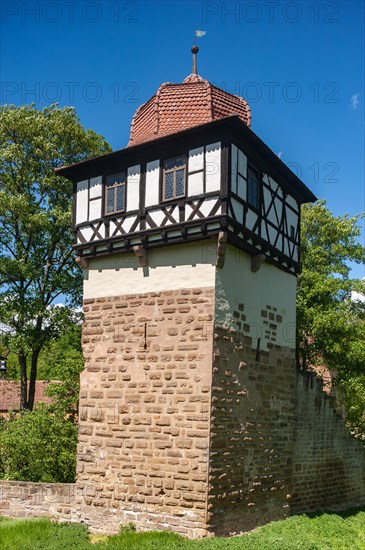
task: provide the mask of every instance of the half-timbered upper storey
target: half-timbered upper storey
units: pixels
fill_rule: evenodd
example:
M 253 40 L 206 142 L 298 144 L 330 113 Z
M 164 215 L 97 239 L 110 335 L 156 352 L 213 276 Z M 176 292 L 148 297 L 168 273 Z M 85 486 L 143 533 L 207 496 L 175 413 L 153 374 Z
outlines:
M 304 184 L 256 135 L 249 127 L 250 119 L 249 108 L 243 100 L 214 87 L 196 75 L 192 75 L 181 85 L 194 83 L 199 86 L 200 99 L 196 99 L 193 117 L 189 116 L 188 104 L 177 97 L 173 85 L 158 94 L 137 110 L 133 120 L 129 145 L 124 149 L 67 167 L 58 169 L 58 173 L 74 181 L 74 224 L 77 256 L 85 263 L 88 258 L 134 250 L 140 257 L 145 257 L 149 248 L 218 236 L 220 242 L 230 242 L 256 256 L 265 255 L 265 259 L 283 269 L 295 273 L 299 266 L 299 241 L 300 203 L 316 200 L 314 196 Z

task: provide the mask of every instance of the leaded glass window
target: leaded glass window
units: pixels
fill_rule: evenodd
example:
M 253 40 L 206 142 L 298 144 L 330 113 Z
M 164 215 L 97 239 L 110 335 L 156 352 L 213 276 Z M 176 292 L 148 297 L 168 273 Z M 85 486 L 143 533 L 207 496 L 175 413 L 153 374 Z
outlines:
M 186 164 L 186 160 L 184 156 L 173 158 L 164 162 L 164 177 L 163 196 L 163 200 L 167 200 L 181 197 L 185 195 L 185 182 Z
M 106 185 L 105 204 L 105 208 L 106 214 L 123 211 L 125 210 L 126 179 L 125 172 L 120 172 L 106 177 Z

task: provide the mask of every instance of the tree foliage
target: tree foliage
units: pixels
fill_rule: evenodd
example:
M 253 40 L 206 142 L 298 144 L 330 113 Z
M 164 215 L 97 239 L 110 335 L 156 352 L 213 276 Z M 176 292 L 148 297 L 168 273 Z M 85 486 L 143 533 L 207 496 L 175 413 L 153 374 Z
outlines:
M 43 404 L 38 404 L 33 411 L 25 411 L 19 415 L 4 419 L 0 419 L 0 475 L 2 479 L 31 481 L 36 482 L 74 482 L 76 465 L 77 426 L 59 411 L 50 414 L 48 407 Z
M 350 262 L 365 263 L 365 248 L 359 241 L 361 229 L 358 222 L 361 216 L 335 216 L 328 210 L 324 201 L 319 201 L 315 204 L 302 206 L 301 242 L 303 249 L 301 257 L 302 271 L 298 279 L 297 310 L 297 351 L 299 364 L 304 368 L 310 365 L 325 365 L 338 373 L 336 381 L 339 401 L 345 412 L 347 419 L 355 430 L 362 430 L 365 435 L 365 401 L 363 396 L 365 376 L 365 337 L 364 304 L 360 302 L 355 302 L 352 298 L 354 292 L 365 294 L 365 281 L 350 278 L 351 269 Z
M 84 366 L 81 347 L 81 325 L 73 325 L 59 339 L 47 343 L 40 356 L 40 370 L 45 377 L 57 380 L 46 388 L 47 395 L 53 399 L 51 405 L 37 404 L 33 410 L 11 415 L 8 419 L 0 419 L 0 478 L 18 480 L 52 482 L 73 482 L 75 478 L 78 410 L 80 372 Z
M 52 398 L 52 403 L 48 408 L 50 414 L 59 413 L 76 424 L 78 420 L 78 413 L 80 382 L 80 374 L 83 368 L 84 363 L 81 345 L 81 325 L 74 325 L 63 335 L 57 340 L 52 342 L 48 345 L 42 358 L 44 365 L 45 372 L 48 372 L 48 378 L 56 381 L 48 386 L 45 393 Z
M 84 129 L 72 108 L 53 105 L 39 111 L 33 105 L 24 107 L 6 106 L 0 107 L 0 320 L 10 328 L 5 338 L 5 344 L 18 358 L 21 383 L 21 407 L 33 409 L 35 384 L 39 354 L 46 343 L 60 335 L 70 323 L 75 322 L 75 306 L 80 303 L 82 288 L 82 275 L 73 258 L 73 237 L 71 227 L 71 208 L 72 184 L 66 179 L 55 174 L 54 169 L 63 165 L 71 164 L 109 151 L 110 148 L 103 138 L 92 131 Z M 61 296 L 67 306 L 60 308 L 54 306 L 55 300 Z

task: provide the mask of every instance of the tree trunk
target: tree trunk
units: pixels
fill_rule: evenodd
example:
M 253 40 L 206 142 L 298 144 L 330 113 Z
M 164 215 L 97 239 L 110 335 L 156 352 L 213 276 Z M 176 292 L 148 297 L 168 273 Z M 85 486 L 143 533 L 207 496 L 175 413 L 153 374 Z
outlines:
M 31 358 L 31 365 L 29 382 L 28 405 L 28 409 L 33 411 L 35 392 L 36 383 L 37 367 L 38 359 L 40 351 L 40 349 L 34 349 Z
M 21 374 L 20 383 L 20 410 L 24 410 L 28 408 L 27 391 L 27 380 L 26 361 L 26 357 L 27 356 L 20 352 L 19 356 L 20 376 Z

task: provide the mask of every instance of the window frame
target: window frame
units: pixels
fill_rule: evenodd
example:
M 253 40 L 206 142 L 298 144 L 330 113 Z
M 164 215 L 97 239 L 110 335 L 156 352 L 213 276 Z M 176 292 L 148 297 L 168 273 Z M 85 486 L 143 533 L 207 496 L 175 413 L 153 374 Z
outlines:
M 104 216 L 111 216 L 117 214 L 126 212 L 127 208 L 126 206 L 127 198 L 127 170 L 121 170 L 104 176 L 104 187 L 103 185 L 105 195 L 104 198 Z M 123 209 L 116 209 L 117 203 L 117 189 L 124 186 L 124 202 Z M 114 188 L 114 209 L 108 213 L 108 189 Z M 120 175 L 124 175 L 124 179 L 122 183 L 117 183 L 116 177 Z M 108 178 L 112 177 L 114 178 L 114 185 L 107 185 Z
M 162 169 L 161 171 L 162 175 L 161 198 L 161 202 L 166 202 L 173 201 L 187 197 L 187 156 L 184 152 L 184 154 L 178 155 L 162 160 Z M 184 169 L 184 191 L 182 195 L 176 196 L 176 171 Z M 173 191 L 173 196 L 166 198 L 165 194 L 166 188 L 166 174 L 170 173 L 174 173 Z M 167 162 L 175 161 L 180 158 L 184 159 L 184 164 L 181 166 L 176 166 L 176 163 L 173 168 L 169 169 L 164 168 Z
M 231 190 L 238 199 L 245 202 L 245 198 L 240 196 L 238 192 L 238 185 L 239 179 L 237 178 L 241 177 L 246 183 L 246 189 L 247 187 L 247 176 L 248 164 L 249 166 L 247 155 L 235 144 L 237 143 L 231 142 L 231 165 L 232 163 L 232 156 L 233 150 L 232 145 L 234 145 L 236 149 L 235 162 L 236 168 L 234 180 L 234 189 L 231 188 Z M 245 156 L 247 160 L 246 169 L 246 174 L 240 172 L 239 169 L 239 150 Z M 232 177 L 231 180 L 232 182 Z

